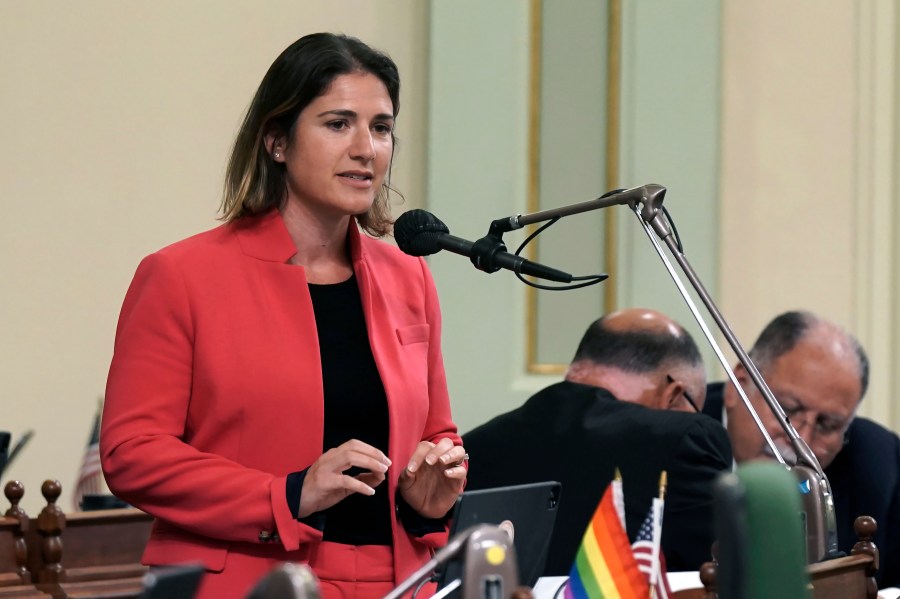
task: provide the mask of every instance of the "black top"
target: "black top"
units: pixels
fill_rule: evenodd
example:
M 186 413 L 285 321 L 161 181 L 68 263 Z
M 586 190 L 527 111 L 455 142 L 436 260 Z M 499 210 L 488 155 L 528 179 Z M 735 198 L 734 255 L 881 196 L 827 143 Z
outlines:
M 360 294 L 355 275 L 345 282 L 329 285 L 309 285 L 319 339 L 324 391 L 324 429 L 323 452 L 356 438 L 388 454 L 389 419 L 386 395 L 370 346 Z M 323 512 L 325 520 L 322 540 L 355 545 L 391 545 L 392 537 L 387 482 L 375 486 L 375 495 L 371 496 L 354 493 Z
M 718 474 L 729 469 L 732 459 L 725 429 L 705 415 L 651 409 L 633 403 L 620 401 L 604 389 L 564 381 L 542 390 L 517 409 L 500 416 L 463 435 L 464 447 L 474 456 L 469 465 L 467 490 L 550 480 L 562 482 L 557 519 L 551 539 L 544 575 L 568 575 L 588 524 L 617 467 L 622 475 L 628 535 L 634 539 L 657 494 L 661 470 L 667 470 L 668 482 L 663 521 L 662 544 L 669 571 L 692 570 L 709 560 L 713 534 L 712 528 L 713 484 Z

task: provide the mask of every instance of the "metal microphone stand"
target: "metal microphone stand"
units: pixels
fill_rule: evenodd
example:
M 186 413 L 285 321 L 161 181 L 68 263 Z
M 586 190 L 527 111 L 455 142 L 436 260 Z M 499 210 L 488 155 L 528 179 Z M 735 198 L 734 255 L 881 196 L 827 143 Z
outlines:
M 597 199 L 568 206 L 492 221 L 489 234 L 495 236 L 539 222 L 617 205 L 627 205 L 634 212 L 648 237 L 741 398 L 777 460 L 794 473 L 798 480 L 806 518 L 807 558 L 808 563 L 819 561 L 837 552 L 837 538 L 834 505 L 830 484 L 813 452 L 792 425 L 750 357 L 740 344 L 675 240 L 672 230 L 662 208 L 666 188 L 655 183 L 607 194 Z M 665 244 L 707 309 L 789 439 L 797 460 L 789 464 L 766 430 L 728 362 L 674 268 L 662 249 L 659 240 Z
M 430 578 L 437 567 L 459 558 L 464 564 L 462 576 L 451 581 L 434 595 L 432 599 L 441 599 L 457 589 L 461 599 L 512 599 L 518 589 L 518 572 L 514 546 L 509 534 L 498 526 L 479 523 L 465 530 L 452 539 L 428 561 L 384 597 L 384 599 L 399 599 L 414 587 Z

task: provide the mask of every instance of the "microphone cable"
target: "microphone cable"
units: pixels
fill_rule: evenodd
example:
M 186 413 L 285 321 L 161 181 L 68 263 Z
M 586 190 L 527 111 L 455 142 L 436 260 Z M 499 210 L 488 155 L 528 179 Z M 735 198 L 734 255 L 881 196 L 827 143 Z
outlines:
M 684 251 L 681 239 L 674 221 L 665 206 L 662 206 L 662 210 L 666 220 L 672 229 L 675 240 L 675 242 L 680 254 L 684 255 Z
M 606 273 L 576 277 L 571 278 L 574 281 L 585 281 L 585 282 L 573 285 L 555 286 L 551 286 L 534 283 L 527 280 L 518 273 L 515 273 L 518 279 L 527 285 L 535 288 L 550 291 L 579 289 L 597 284 L 607 279 L 610 276 Z M 524 248 L 539 234 L 550 226 L 558 221 L 561 217 L 555 217 L 537 229 L 525 239 L 515 252 L 515 255 L 519 256 Z M 597 199 L 602 199 L 619 193 L 626 190 L 623 188 L 608 191 L 602 195 Z
M 557 286 L 552 286 L 531 282 L 519 273 L 514 273 L 517 278 L 525 284 L 538 289 L 550 291 L 559 291 L 579 289 L 597 284 L 607 279 L 609 275 L 605 273 L 591 275 L 572 277 L 572 281 L 584 281 L 578 284 Z M 527 236 L 517 249 L 514 254 L 521 257 L 521 253 L 528 244 L 542 232 L 561 219 L 557 216 L 549 220 Z M 679 253 L 684 254 L 684 250 L 681 238 L 674 220 L 666 207 L 661 207 L 664 216 L 672 231 Z M 622 192 L 625 189 L 614 189 L 603 194 L 600 199 Z
M 538 289 L 550 291 L 559 291 L 579 289 L 597 284 L 607 279 L 609 275 L 604 273 L 594 275 L 578 276 L 572 276 L 572 281 L 585 281 L 577 284 L 553 286 L 536 283 L 528 280 L 518 272 L 514 272 L 515 276 L 525 284 Z M 539 234 L 558 221 L 561 217 L 554 217 L 542 225 L 529 235 L 520 245 L 514 253 L 517 256 L 521 257 L 521 253 L 528 244 Z
M 411 599 L 417 599 L 418 594 L 420 593 L 424 586 L 430 582 L 437 582 L 435 576 L 430 576 L 432 577 L 427 577 L 420 581 L 417 585 L 413 591 L 411 595 Z

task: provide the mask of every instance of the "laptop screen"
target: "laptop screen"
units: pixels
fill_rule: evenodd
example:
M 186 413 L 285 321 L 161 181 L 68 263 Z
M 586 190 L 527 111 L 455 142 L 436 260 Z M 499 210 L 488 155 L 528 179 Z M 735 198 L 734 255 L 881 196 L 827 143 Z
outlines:
M 520 583 L 532 588 L 543 571 L 552 532 L 556 517 L 561 488 L 560 482 L 548 481 L 521 485 L 500 487 L 463 492 L 458 499 L 452 513 L 450 525 L 450 538 L 477 524 L 490 524 L 497 525 L 504 521 L 510 521 L 514 528 L 514 543 Z M 439 589 L 460 578 L 463 571 L 461 560 L 450 561 L 437 575 Z

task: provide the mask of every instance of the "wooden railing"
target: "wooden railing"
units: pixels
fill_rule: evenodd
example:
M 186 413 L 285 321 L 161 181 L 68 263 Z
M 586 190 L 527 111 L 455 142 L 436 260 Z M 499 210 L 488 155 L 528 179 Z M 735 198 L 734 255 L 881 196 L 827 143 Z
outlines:
M 150 533 L 152 516 L 133 508 L 66 514 L 56 505 L 62 489 L 58 482 L 48 480 L 42 485 L 41 492 L 47 503 L 37 518 L 29 518 L 18 505 L 25 491 L 20 483 L 12 481 L 5 486 L 4 493 L 11 506 L 0 520 L 0 599 L 17 598 L 128 599 L 137 597 L 142 591 L 142 578 L 147 568 L 140 564 L 140 558 Z

